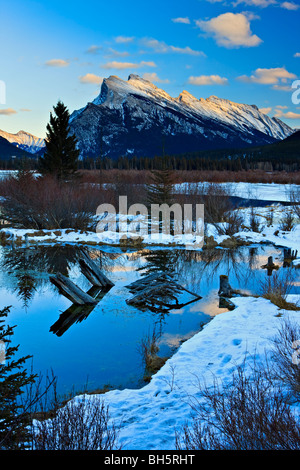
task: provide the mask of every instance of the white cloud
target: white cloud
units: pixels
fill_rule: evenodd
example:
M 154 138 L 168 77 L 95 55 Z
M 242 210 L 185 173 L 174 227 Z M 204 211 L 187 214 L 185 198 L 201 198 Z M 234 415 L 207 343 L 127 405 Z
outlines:
M 141 61 L 139 65 L 142 67 L 144 66 L 155 67 L 157 66 L 155 62 L 151 61 Z
M 273 116 L 278 118 L 293 119 L 300 119 L 300 115 L 299 113 L 291 112 L 293 111 L 284 112 L 280 109 L 277 109 L 275 115 Z
M 106 54 L 106 56 L 111 57 L 125 57 L 129 56 L 129 52 L 125 51 L 118 51 L 112 48 L 109 48 Z
M 291 86 L 285 85 L 274 85 L 272 88 L 275 90 L 289 92 L 293 91 L 292 90 Z
M 201 51 L 197 51 L 192 49 L 188 46 L 181 48 L 183 47 L 178 47 L 171 45 L 166 44 L 165 42 L 154 39 L 144 38 L 142 41 L 143 45 L 154 50 L 157 53 L 172 53 L 185 54 L 195 56 L 205 56 L 205 54 Z
M 290 2 L 286 1 L 280 4 L 281 8 L 287 9 L 288 10 L 295 11 L 299 9 L 300 7 L 299 5 L 294 3 L 295 2 Z
M 237 0 L 233 3 L 235 7 L 236 6 L 242 3 L 245 4 L 252 6 L 264 8 L 268 7 L 268 6 L 276 4 L 278 2 L 275 0 Z
M 298 52 L 294 54 L 295 59 L 296 58 L 300 57 L 300 52 Z
M 152 67 L 156 67 L 156 66 L 155 62 L 151 61 L 141 61 L 140 63 L 124 62 L 112 61 L 103 65 L 102 67 L 106 69 L 116 69 L 120 70 L 125 69 L 133 69 L 140 68 L 145 66 Z
M 69 65 L 71 63 L 67 60 L 61 59 L 52 59 L 50 60 L 45 62 L 45 65 L 52 67 L 65 67 Z
M 208 85 L 224 85 L 228 84 L 228 79 L 223 77 L 221 77 L 218 75 L 202 75 L 200 76 L 193 76 L 189 77 L 188 82 L 190 84 L 199 86 Z
M 115 42 L 120 44 L 129 43 L 133 41 L 134 39 L 134 37 L 119 36 L 115 38 Z
M 90 46 L 86 52 L 90 54 L 96 54 L 98 53 L 103 49 L 102 46 L 95 45 L 91 45 L 93 46 Z
M 241 47 L 254 47 L 259 45 L 262 41 L 258 36 L 253 34 L 250 27 L 250 20 L 245 13 L 234 13 L 228 12 L 206 21 L 200 20 L 196 20 L 196 25 L 203 31 L 214 38 L 218 45 L 228 48 Z
M 266 108 L 261 108 L 258 110 L 264 114 L 268 114 L 272 111 L 272 107 L 264 107 Z
M 101 77 L 91 73 L 87 73 L 86 75 L 82 76 L 79 77 L 80 82 L 83 84 L 95 84 L 100 85 L 104 79 Z
M 265 8 L 272 5 L 272 6 L 279 7 L 289 10 L 294 11 L 299 9 L 300 7 L 299 5 L 293 2 L 287 1 L 282 2 L 277 0 L 235 0 L 231 2 L 234 7 L 235 7 L 241 4 L 250 5 L 248 6 L 254 7 Z M 221 2 L 225 5 L 229 4 L 226 1 L 222 0 L 207 0 L 211 3 L 214 3 Z
M 285 85 L 286 81 L 297 78 L 295 74 L 289 72 L 283 67 L 279 67 L 277 68 L 269 68 L 271 69 L 263 68 L 259 68 L 250 76 L 245 75 L 238 77 L 238 80 L 242 81 L 246 83 L 255 83 L 267 85 L 273 85 L 273 89 L 280 90 L 287 90 L 291 91 L 291 88 Z
M 190 24 L 190 19 L 187 17 L 180 17 L 176 18 L 174 18 L 171 20 L 175 23 L 188 24 Z
M 12 115 L 17 113 L 17 111 L 11 108 L 7 108 L 5 109 L 0 109 L 0 115 Z
M 166 84 L 171 82 L 167 79 L 162 79 L 158 77 L 157 73 L 153 72 L 154 73 L 147 73 L 143 74 L 143 78 L 151 82 L 161 83 L 165 83 Z

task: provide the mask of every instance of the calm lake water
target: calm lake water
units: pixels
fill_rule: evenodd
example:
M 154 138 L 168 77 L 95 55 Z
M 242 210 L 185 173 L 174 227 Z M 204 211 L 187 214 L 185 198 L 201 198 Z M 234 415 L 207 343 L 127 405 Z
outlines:
M 219 275 L 227 274 L 233 287 L 251 293 L 257 293 L 259 282 L 267 278 L 266 270 L 260 268 L 267 262 L 268 256 L 272 256 L 277 265 L 283 266 L 283 250 L 263 245 L 239 248 L 234 250 L 216 249 L 199 252 L 176 249 L 169 250 L 161 249 L 136 251 L 102 247 L 89 249 L 92 258 L 116 285 L 91 310 L 87 307 L 76 312 L 70 312 L 71 301 L 62 296 L 49 280 L 49 275 L 60 272 L 68 277 L 87 292 L 91 286 L 81 272 L 78 260 L 80 253 L 76 247 L 68 245 L 59 247 L 44 247 L 25 249 L 6 247 L 0 247 L 0 308 L 11 306 L 7 324 L 16 326 L 12 344 L 20 344 L 18 355 L 33 355 L 33 371 L 45 375 L 52 370 L 58 381 L 58 392 L 63 395 L 72 391 L 79 392 L 85 389 L 92 391 L 108 386 L 115 388 L 136 388 L 144 385 L 143 377 L 145 370 L 140 349 L 141 341 L 155 330 L 159 337 L 159 356 L 171 356 L 183 341 L 191 337 L 216 315 L 226 311 L 218 306 Z M 125 301 L 133 296 L 125 286 L 145 275 L 162 271 L 172 272 L 180 284 L 203 298 L 181 308 L 163 312 L 139 309 L 128 305 Z M 291 292 L 299 293 L 296 282 Z

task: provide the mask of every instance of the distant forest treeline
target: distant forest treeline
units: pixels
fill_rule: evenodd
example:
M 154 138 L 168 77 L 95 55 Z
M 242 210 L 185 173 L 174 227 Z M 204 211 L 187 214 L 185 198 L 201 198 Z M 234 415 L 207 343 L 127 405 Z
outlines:
M 291 172 L 300 170 L 300 146 L 299 133 L 295 139 L 289 139 L 273 144 L 260 147 L 254 147 L 232 150 L 233 149 L 202 151 L 177 155 L 168 155 L 156 156 L 152 158 L 147 157 L 125 156 L 121 156 L 116 159 L 104 157 L 95 158 L 87 157 L 79 160 L 78 169 L 91 170 L 100 169 L 107 170 L 111 169 L 128 170 L 158 170 L 167 168 L 172 170 L 189 171 L 201 170 L 216 171 L 265 170 L 263 171 L 284 171 Z M 29 169 L 38 169 L 38 158 L 27 154 L 26 157 L 0 161 L 0 169 L 18 169 L 21 167 L 25 167 Z

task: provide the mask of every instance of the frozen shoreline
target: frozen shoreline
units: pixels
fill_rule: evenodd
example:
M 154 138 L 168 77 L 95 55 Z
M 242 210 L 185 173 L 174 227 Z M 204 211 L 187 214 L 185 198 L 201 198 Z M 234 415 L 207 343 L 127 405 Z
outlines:
M 141 389 L 112 390 L 101 396 L 109 407 L 111 417 L 117 424 L 121 422 L 121 430 L 119 440 L 124 449 L 135 450 L 175 450 L 175 427 L 177 431 L 191 416 L 190 397 L 200 399 L 198 380 L 207 386 L 212 385 L 215 377 L 223 384 L 229 383 L 233 372 L 238 365 L 246 364 L 246 373 L 250 371 L 254 356 L 257 363 L 264 360 L 266 354 L 272 346 L 272 341 L 285 318 L 300 322 L 299 317 L 299 312 L 281 311 L 282 316 L 278 316 L 279 310 L 268 300 L 250 297 L 246 298 L 241 297 L 233 299 L 236 308 L 232 311 L 216 315 L 201 331 L 181 345 L 177 351 L 153 377 L 150 383 Z M 79 396 L 74 399 L 80 401 L 81 397 Z

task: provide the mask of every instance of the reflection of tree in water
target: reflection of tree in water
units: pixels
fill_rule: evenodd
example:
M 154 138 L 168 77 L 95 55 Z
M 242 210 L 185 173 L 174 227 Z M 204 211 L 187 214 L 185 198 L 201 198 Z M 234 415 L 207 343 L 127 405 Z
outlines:
M 79 249 L 75 247 L 65 245 L 67 246 L 44 246 L 35 248 L 21 249 L 17 249 L 4 252 L 4 258 L 2 264 L 3 267 L 15 274 L 21 269 L 30 270 L 36 274 L 61 272 L 62 274 L 67 275 L 71 266 L 77 262 L 79 255 Z
M 258 248 L 256 247 L 251 247 L 249 248 L 248 257 L 248 263 L 250 270 L 251 270 L 255 269 L 258 253 Z
M 35 279 L 29 274 L 25 272 L 24 274 L 19 273 L 17 277 L 17 287 L 16 291 L 19 298 L 22 300 L 24 309 L 27 309 L 36 289 L 35 284 Z
M 48 278 L 47 274 L 58 272 L 67 275 L 70 268 L 77 260 L 79 255 L 79 251 L 76 247 L 66 246 L 63 247 L 53 246 L 42 247 L 26 248 L 20 248 L 12 250 L 3 250 L 1 265 L 3 271 L 13 275 L 16 279 L 16 284 L 14 290 L 16 294 L 23 302 L 23 306 L 27 308 L 34 294 L 38 287 L 42 287 L 48 282 Z
M 32 266 L 32 262 L 29 255 L 29 250 L 20 249 L 16 250 L 7 250 L 3 251 L 1 266 L 2 271 L 7 272 L 14 275 L 16 279 L 16 283 L 14 291 L 18 297 L 22 300 L 24 308 L 27 308 L 29 304 L 32 299 L 37 286 L 37 280 L 34 274 L 34 269 Z
M 178 255 L 177 254 L 178 250 L 168 249 L 170 250 L 154 250 L 150 252 L 145 257 L 147 264 L 143 266 L 140 270 L 143 270 L 142 276 L 146 276 L 153 273 L 167 273 L 171 275 L 173 274 L 177 274 L 177 265 L 176 263 Z
M 177 252 L 176 268 L 181 280 L 185 281 L 185 286 L 191 289 L 198 284 L 201 289 L 201 280 L 210 284 L 213 277 L 220 274 L 224 274 L 230 276 L 235 276 L 240 285 L 244 286 L 251 277 L 256 275 L 254 270 L 256 262 L 257 251 L 247 247 L 236 247 L 233 249 L 220 249 L 216 248 L 210 249 L 204 249 L 201 251 L 186 251 L 182 250 Z
M 68 277 L 70 271 L 78 262 L 84 249 L 74 245 L 58 245 L 54 246 L 37 246 L 28 248 L 4 249 L 2 251 L 1 267 L 2 271 L 14 276 L 16 280 L 13 290 L 22 301 L 25 308 L 27 308 L 36 290 L 46 285 L 53 287 L 49 283 L 49 274 L 60 273 Z M 107 253 L 97 250 L 89 250 L 91 258 L 103 268 L 107 267 L 110 263 L 114 263 L 117 255 Z

